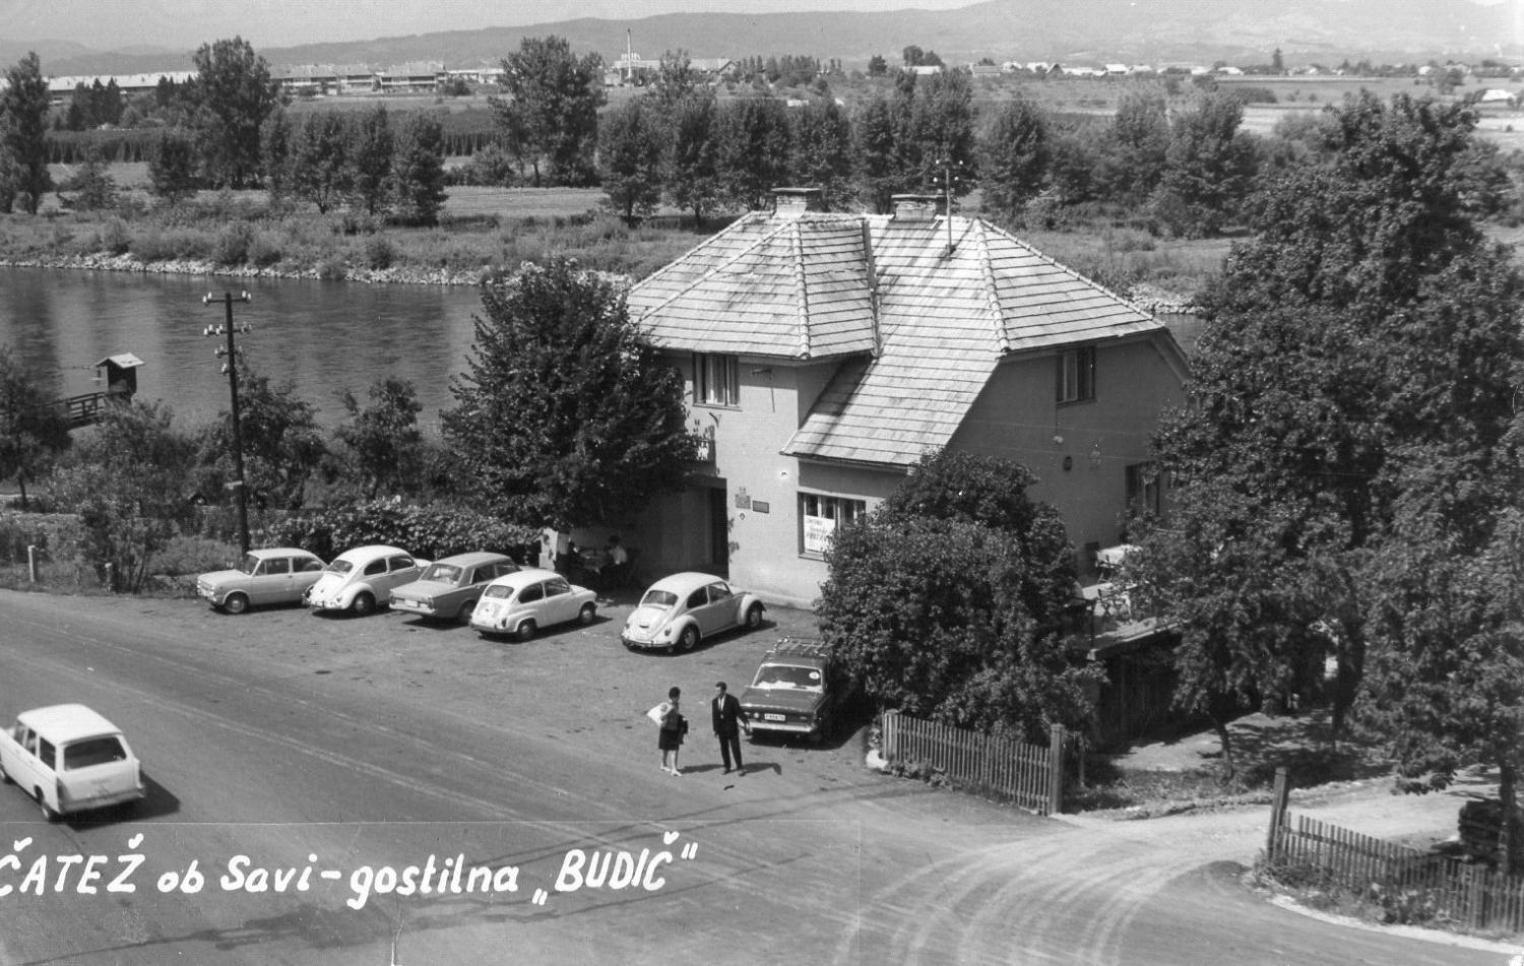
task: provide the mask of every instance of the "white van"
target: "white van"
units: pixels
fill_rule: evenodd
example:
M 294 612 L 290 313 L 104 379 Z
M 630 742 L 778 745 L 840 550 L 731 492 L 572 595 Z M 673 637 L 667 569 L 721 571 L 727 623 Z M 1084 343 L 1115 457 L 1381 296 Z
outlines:
M 100 714 L 81 704 L 64 704 L 24 711 L 11 728 L 0 733 L 0 781 L 14 782 L 35 799 L 46 819 L 53 822 L 65 815 L 143 799 L 146 793 L 139 763 L 118 728 Z

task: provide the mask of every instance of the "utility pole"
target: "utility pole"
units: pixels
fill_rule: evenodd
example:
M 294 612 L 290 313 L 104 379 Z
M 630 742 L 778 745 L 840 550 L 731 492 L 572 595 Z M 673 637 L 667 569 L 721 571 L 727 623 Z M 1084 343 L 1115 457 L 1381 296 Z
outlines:
M 248 334 L 253 327 L 245 321 L 235 328 L 233 320 L 233 305 L 235 301 L 247 303 L 251 301 L 249 294 L 244 291 L 236 296 L 227 291 L 220 299 L 209 292 L 202 301 L 209 305 L 221 300 L 225 307 L 225 323 L 221 325 L 208 325 L 203 332 L 204 337 L 225 336 L 227 345 L 215 349 L 215 355 L 224 359 L 222 371 L 228 375 L 230 393 L 232 442 L 236 479 L 227 487 L 235 490 L 241 554 L 247 554 L 250 549 L 250 540 L 247 507 L 247 493 L 241 436 L 237 362 L 238 358 L 235 342 L 235 330 Z

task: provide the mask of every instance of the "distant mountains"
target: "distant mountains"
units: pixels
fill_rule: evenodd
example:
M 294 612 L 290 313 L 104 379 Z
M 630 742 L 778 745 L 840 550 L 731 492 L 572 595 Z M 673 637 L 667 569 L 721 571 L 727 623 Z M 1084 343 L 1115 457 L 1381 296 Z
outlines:
M 1277 48 L 1288 66 L 1315 62 L 1334 66 L 1346 59 L 1391 63 L 1482 58 L 1524 60 L 1524 43 L 1511 1 L 1488 6 L 1463 0 L 987 0 L 959 10 L 780 14 L 684 13 L 629 20 L 579 19 L 514 28 L 495 28 L 257 50 L 273 65 L 324 63 L 398 64 L 411 61 L 438 61 L 463 66 L 498 62 L 527 36 L 562 35 L 578 50 L 598 52 L 609 61 L 624 51 L 628 29 L 637 54 L 650 58 L 681 48 L 694 57 L 733 57 L 793 53 L 840 59 L 853 68 L 878 53 L 894 64 L 908 44 L 935 51 L 948 63 L 970 63 L 981 59 L 1089 63 L 1169 64 L 1226 62 L 1239 65 L 1268 63 Z M 47 74 L 130 73 L 189 68 L 191 51 L 149 50 L 94 51 L 67 41 L 15 45 L 0 38 L 0 64 L 10 65 L 35 48 Z

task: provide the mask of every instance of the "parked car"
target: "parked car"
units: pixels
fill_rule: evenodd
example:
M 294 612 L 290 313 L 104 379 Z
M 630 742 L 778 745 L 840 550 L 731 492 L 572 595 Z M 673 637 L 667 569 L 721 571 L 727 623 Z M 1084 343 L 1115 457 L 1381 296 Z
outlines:
M 506 555 L 487 552 L 471 552 L 448 557 L 428 565 L 416 581 L 396 587 L 390 591 L 389 604 L 394 609 L 433 619 L 469 620 L 484 588 L 498 577 L 517 571 L 519 567 Z
M 833 661 L 830 647 L 818 640 L 783 638 L 764 655 L 751 682 L 740 695 L 740 703 L 748 718 L 753 737 L 769 732 L 804 736 L 818 742 L 830 732 L 836 712 L 844 698 L 846 686 Z
M 539 629 L 573 621 L 589 625 L 596 617 L 596 593 L 590 589 L 569 583 L 564 576 L 549 570 L 526 569 L 498 578 L 486 587 L 470 619 L 470 625 L 486 637 L 510 635 L 522 641 L 530 640 Z
M 695 572 L 685 572 L 663 578 L 650 587 L 627 619 L 621 638 L 626 647 L 634 649 L 665 649 L 674 652 L 692 650 L 701 640 L 737 627 L 756 628 L 763 622 L 764 604 L 754 595 L 734 589 L 721 577 Z
M 388 601 L 391 589 L 417 579 L 427 561 L 419 561 L 404 550 L 386 545 L 368 545 L 346 551 L 335 558 L 307 592 L 303 601 L 314 611 L 350 611 L 361 616 L 369 614 Z
M 143 799 L 147 795 L 139 763 L 119 729 L 101 715 L 82 704 L 60 704 L 23 712 L 12 727 L 0 732 L 0 781 L 17 784 L 37 802 L 45 818 L 53 822 L 65 815 Z
M 322 560 L 312 553 L 297 548 L 269 548 L 249 551 L 235 569 L 200 574 L 197 580 L 197 593 L 213 606 L 231 614 L 240 614 L 252 606 L 300 603 L 305 593 L 320 577 L 325 566 Z

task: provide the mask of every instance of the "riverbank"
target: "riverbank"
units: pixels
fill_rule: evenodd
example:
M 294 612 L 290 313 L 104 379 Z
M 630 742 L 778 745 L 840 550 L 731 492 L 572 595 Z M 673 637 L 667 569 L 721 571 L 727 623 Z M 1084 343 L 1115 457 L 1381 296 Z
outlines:
M 296 268 L 277 266 L 258 267 L 249 265 L 230 266 L 203 259 L 177 259 L 146 262 L 131 254 L 91 254 L 45 255 L 23 258 L 0 257 L 0 267 L 92 271 L 126 272 L 139 274 L 188 275 L 234 278 L 330 280 L 377 284 L 450 285 L 476 285 L 492 273 L 491 269 L 456 270 L 415 265 L 372 269 L 346 266 L 341 274 L 335 274 L 331 267 Z

